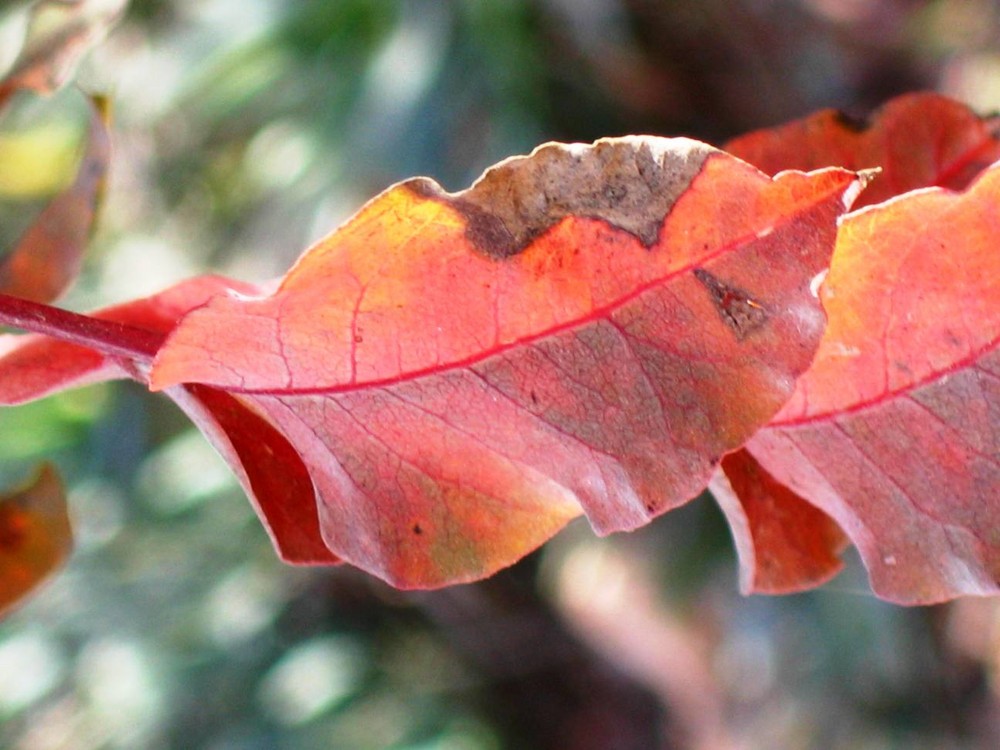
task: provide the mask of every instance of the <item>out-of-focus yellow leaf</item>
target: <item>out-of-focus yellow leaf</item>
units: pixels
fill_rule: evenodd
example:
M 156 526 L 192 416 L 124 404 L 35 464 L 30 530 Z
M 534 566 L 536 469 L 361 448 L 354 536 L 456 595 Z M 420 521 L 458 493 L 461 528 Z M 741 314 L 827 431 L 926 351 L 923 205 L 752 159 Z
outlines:
M 67 510 L 65 489 L 54 468 L 45 463 L 33 480 L 20 489 L 0 496 L 0 617 L 8 613 L 66 561 L 72 548 L 72 535 Z
M 79 127 L 71 122 L 41 124 L 28 130 L 0 133 L 0 199 L 27 200 L 51 195 L 67 187 L 73 179 L 74 170 L 78 161 Z

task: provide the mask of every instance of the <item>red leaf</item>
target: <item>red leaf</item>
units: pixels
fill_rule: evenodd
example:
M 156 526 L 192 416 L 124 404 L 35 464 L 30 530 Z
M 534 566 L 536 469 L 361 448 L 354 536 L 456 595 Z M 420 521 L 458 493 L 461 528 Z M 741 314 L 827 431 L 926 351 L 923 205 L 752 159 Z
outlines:
M 758 593 L 779 594 L 796 592 L 820 585 L 835 576 L 844 567 L 838 556 L 847 544 L 847 539 L 840 527 L 827 515 L 795 494 L 768 474 L 746 450 L 738 450 L 725 457 L 710 486 L 731 527 L 740 561 L 741 590 L 745 594 Z
M 95 318 L 128 324 L 121 331 L 85 317 L 54 326 L 56 333 L 80 327 L 72 340 L 99 340 L 110 355 L 95 355 L 73 344 L 18 336 L 0 359 L 0 401 L 25 400 L 87 380 L 124 375 L 146 379 L 145 353 L 156 350 L 155 332 L 174 331 L 158 355 L 150 380 L 179 403 L 232 465 L 284 558 L 296 562 L 332 562 L 342 558 L 403 587 L 430 587 L 486 576 L 532 550 L 583 509 L 600 532 L 631 528 L 699 493 L 722 454 L 739 446 L 778 410 L 810 360 L 824 323 L 810 283 L 827 263 L 838 214 L 857 182 L 848 172 L 787 173 L 774 180 L 715 149 L 686 140 L 628 138 L 601 142 L 592 147 L 551 145 L 496 167 L 469 191 L 449 196 L 428 179 L 406 182 L 373 200 L 352 221 L 304 255 L 273 293 L 215 278 L 191 280 L 155 297 L 96 313 Z M 135 338 L 142 357 L 119 359 L 118 336 Z
M 353 220 L 304 255 L 272 295 L 219 295 L 183 318 L 157 356 L 150 381 L 155 389 L 196 382 L 221 388 L 280 430 L 301 457 L 317 492 L 323 541 L 335 554 L 400 586 L 434 586 L 486 576 L 542 543 L 582 509 L 600 533 L 637 527 L 703 489 L 720 455 L 739 446 L 782 405 L 812 354 L 824 322 L 808 283 L 826 266 L 835 223 L 854 175 L 838 170 L 785 174 L 773 180 L 722 153 L 684 139 L 629 138 L 603 141 L 592 147 L 551 145 L 492 169 L 470 190 L 450 196 L 427 179 L 405 182 L 371 201 Z M 271 517 L 271 529 L 279 541 L 295 524 Z
M 727 143 L 725 149 L 770 174 L 786 169 L 810 170 L 835 165 L 856 170 L 879 167 L 883 171 L 864 192 L 856 207 L 877 203 L 891 197 L 920 187 L 937 186 L 962 189 L 989 164 L 1000 158 L 1000 117 L 982 118 L 963 104 L 936 94 L 920 93 L 900 96 L 890 101 L 868 120 L 856 121 L 831 108 L 778 127 L 746 134 Z
M 65 491 L 54 469 L 48 465 L 44 465 L 34 480 L 15 492 L 0 495 L 0 617 L 8 613 L 65 562 L 72 548 L 72 535 L 67 511 Z
M 821 296 L 830 320 L 815 361 L 778 417 L 746 445 L 749 451 L 772 476 L 834 517 L 858 548 L 878 596 L 902 603 L 932 603 L 964 594 L 994 594 L 1000 591 L 1000 429 L 1000 254 L 996 253 L 997 207 L 1000 203 L 1000 165 L 987 170 L 964 194 L 922 190 L 844 217 L 833 262 Z
M 103 101 L 94 99 L 87 145 L 74 183 L 53 199 L 28 229 L 15 249 L 0 261 L 0 293 L 48 303 L 60 296 L 77 277 L 82 267 L 84 253 L 92 228 L 110 158 L 110 147 Z

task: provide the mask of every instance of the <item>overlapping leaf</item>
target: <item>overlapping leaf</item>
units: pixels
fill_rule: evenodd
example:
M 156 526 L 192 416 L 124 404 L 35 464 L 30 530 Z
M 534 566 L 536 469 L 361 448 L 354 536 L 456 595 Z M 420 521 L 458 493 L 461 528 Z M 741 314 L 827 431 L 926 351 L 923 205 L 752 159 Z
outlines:
M 823 293 L 832 320 L 813 369 L 801 380 L 793 400 L 772 425 L 749 442 L 748 449 L 772 475 L 834 516 L 858 547 L 878 595 L 900 602 L 933 602 L 964 594 L 997 593 L 1000 576 L 1000 303 L 1000 257 L 995 251 L 1000 170 L 991 169 L 963 196 L 938 192 L 915 195 L 853 216 L 842 226 L 837 258 Z
M 840 170 L 769 177 L 718 151 L 685 139 L 626 138 L 599 142 L 592 147 L 551 145 L 497 166 L 469 191 L 449 196 L 427 179 L 405 182 L 373 200 L 353 220 L 305 254 L 271 295 L 244 289 L 191 303 L 158 354 L 149 379 L 183 406 L 233 464 L 287 559 L 321 562 L 342 558 L 401 586 L 433 586 L 485 576 L 533 549 L 583 510 L 600 533 L 635 527 L 700 492 L 722 454 L 739 446 L 780 408 L 812 356 L 824 322 L 809 282 L 826 267 L 845 194 L 858 186 L 853 174 Z M 286 458 L 273 458 L 263 471 L 254 465 L 269 453 L 286 457 L 292 469 L 284 497 L 277 471 Z M 0 383 L 7 379 L 20 347 L 0 361 Z M 147 302 L 127 312 L 131 324 Z
M 901 96 L 889 101 L 869 118 L 859 120 L 832 109 L 823 110 L 803 119 L 770 129 L 752 132 L 727 142 L 725 149 L 770 174 L 786 169 L 810 170 L 835 165 L 856 170 L 878 168 L 882 171 L 858 198 L 855 208 L 875 204 L 914 189 L 932 186 L 962 189 L 987 166 L 1000 158 L 1000 117 L 981 117 L 964 104 L 934 93 L 916 93 Z
M 1000 267 L 995 249 L 1000 195 L 1000 168 L 988 168 L 966 192 L 916 191 L 843 218 L 831 270 L 820 294 L 830 320 L 814 364 L 798 384 L 792 399 L 770 426 L 754 437 L 728 471 L 732 487 L 745 503 L 771 502 L 794 506 L 808 500 L 834 517 L 859 549 L 878 595 L 898 602 L 927 603 L 966 594 L 996 593 L 1000 566 L 1000 384 L 997 348 L 1000 337 Z M 792 570 L 793 555 L 736 524 L 747 589 L 766 589 L 767 572 L 754 569 L 761 558 L 778 570 Z M 954 152 L 979 125 L 960 117 L 957 129 L 945 122 L 934 154 Z M 949 164 L 939 158 L 934 163 L 955 175 L 996 146 L 995 139 L 975 137 L 979 145 Z M 817 576 L 804 571 L 798 587 L 808 586 L 836 571 L 834 540 L 815 553 L 828 564 Z M 892 183 L 912 188 L 911 179 L 945 182 L 933 169 L 921 177 L 897 176 Z M 828 521 L 820 516 L 815 523 L 803 520 L 801 533 L 820 537 Z M 723 481 L 716 488 L 725 508 L 740 504 Z M 902 161 L 887 157 L 886 173 L 891 176 Z M 922 98 L 932 103 L 923 116 L 933 119 L 937 98 Z

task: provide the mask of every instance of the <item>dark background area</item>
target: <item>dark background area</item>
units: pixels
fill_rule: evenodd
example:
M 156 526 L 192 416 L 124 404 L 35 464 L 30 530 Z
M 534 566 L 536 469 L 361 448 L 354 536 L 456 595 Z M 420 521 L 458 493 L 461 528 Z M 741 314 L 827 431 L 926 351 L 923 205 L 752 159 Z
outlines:
M 579 521 L 542 550 L 487 582 L 437 592 L 401 593 L 350 569 L 294 569 L 280 564 L 230 473 L 171 404 L 127 383 L 94 387 L 0 413 L 0 485 L 11 486 L 42 458 L 55 458 L 69 484 L 79 544 L 68 568 L 21 610 L 0 623 L 0 747 L 15 750 L 96 750 L 105 748 L 427 750 L 748 750 L 779 748 L 950 750 L 1000 748 L 1000 609 L 989 599 L 907 610 L 875 600 L 852 553 L 845 573 L 817 592 L 778 598 L 739 596 L 730 533 L 708 495 L 634 533 L 599 540 Z M 582 141 L 629 132 L 690 136 L 714 142 L 831 106 L 862 116 L 899 92 L 934 88 L 987 111 L 1000 106 L 1000 7 L 986 0 L 499 0 L 381 2 L 374 0 L 134 0 L 125 20 L 85 62 L 79 84 L 111 95 L 115 110 L 115 160 L 109 193 L 88 267 L 65 305 L 80 310 L 144 294 L 208 269 L 255 281 L 281 274 L 298 254 L 390 183 L 415 174 L 431 175 L 452 191 L 465 187 L 488 165 L 548 140 Z

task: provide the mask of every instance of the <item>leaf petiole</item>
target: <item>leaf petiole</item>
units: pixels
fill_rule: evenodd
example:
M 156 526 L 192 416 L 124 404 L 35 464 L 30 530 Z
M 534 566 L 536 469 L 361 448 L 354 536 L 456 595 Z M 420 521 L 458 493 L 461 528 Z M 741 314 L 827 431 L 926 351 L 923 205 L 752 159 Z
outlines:
M 164 334 L 133 325 L 88 316 L 40 303 L 0 293 L 0 324 L 23 330 L 41 334 L 86 347 L 114 357 L 123 357 L 138 362 L 151 363 L 165 338 Z

